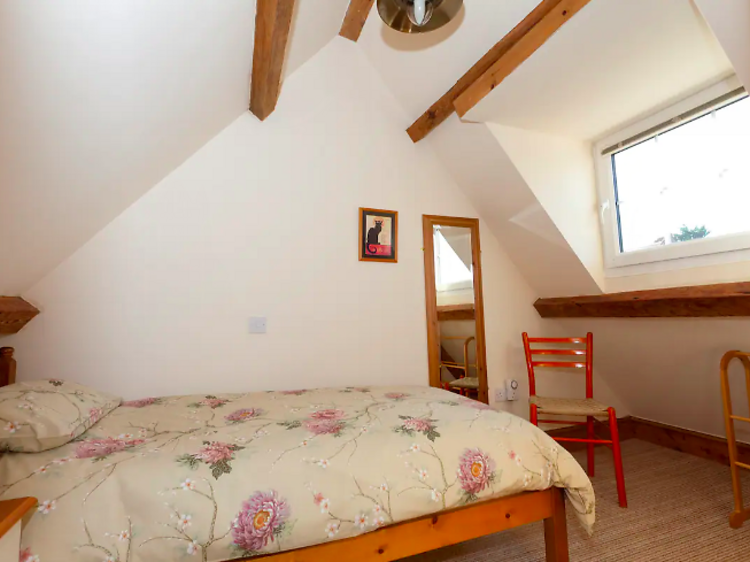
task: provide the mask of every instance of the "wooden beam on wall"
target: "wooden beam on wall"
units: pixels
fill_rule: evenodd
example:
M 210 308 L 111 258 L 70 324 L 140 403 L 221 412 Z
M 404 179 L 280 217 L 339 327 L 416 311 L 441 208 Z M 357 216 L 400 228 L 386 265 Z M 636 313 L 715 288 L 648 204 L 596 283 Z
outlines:
M 587 296 L 539 299 L 533 304 L 542 318 L 590 318 L 681 317 L 750 317 L 750 282 L 674 288 Z
M 12 297 L 0 296 L 0 334 L 15 334 L 25 326 L 30 321 L 39 314 L 39 310 L 35 307 L 20 297 Z
M 354 42 L 358 41 L 368 16 L 371 10 L 375 0 L 351 0 L 344 20 L 340 31 L 340 35 Z
M 474 107 L 498 85 L 534 53 L 557 31 L 592 0 L 562 0 L 519 40 L 485 72 L 460 95 L 455 99 L 454 106 L 459 116 L 463 117 L 468 111 Z
M 294 0 L 257 0 L 256 15 L 255 40 L 250 103 L 250 111 L 261 120 L 265 120 L 274 110 L 280 93 L 282 72 L 294 9 Z
M 415 143 L 422 139 L 454 113 L 454 102 L 462 93 L 486 72 L 501 58 L 524 36 L 532 29 L 562 1 L 560 0 L 543 0 L 540 4 L 499 42 L 491 49 L 457 81 L 455 85 L 449 90 L 407 129 L 407 133 Z

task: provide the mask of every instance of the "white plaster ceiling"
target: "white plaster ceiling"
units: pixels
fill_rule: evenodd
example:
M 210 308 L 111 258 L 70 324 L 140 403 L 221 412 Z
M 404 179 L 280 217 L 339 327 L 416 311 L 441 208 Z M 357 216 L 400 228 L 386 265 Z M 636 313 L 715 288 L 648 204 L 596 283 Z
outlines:
M 469 120 L 491 122 L 581 139 L 598 138 L 620 125 L 732 74 L 732 65 L 692 0 L 594 0 L 568 22 L 529 59 L 464 117 Z
M 43 0 L 3 0 L 0 4 L 0 228 L 0 294 L 18 294 L 29 288 L 193 153 L 247 109 L 254 34 L 255 0 L 66 0 L 58 2 Z M 288 75 L 337 35 L 349 0 L 299 0 L 286 66 Z
M 400 33 L 385 26 L 373 11 L 358 42 L 389 88 L 398 99 L 412 120 L 416 119 L 450 88 L 466 71 L 536 6 L 540 0 L 465 0 L 464 7 L 456 18 L 442 29 L 426 34 L 412 35 Z

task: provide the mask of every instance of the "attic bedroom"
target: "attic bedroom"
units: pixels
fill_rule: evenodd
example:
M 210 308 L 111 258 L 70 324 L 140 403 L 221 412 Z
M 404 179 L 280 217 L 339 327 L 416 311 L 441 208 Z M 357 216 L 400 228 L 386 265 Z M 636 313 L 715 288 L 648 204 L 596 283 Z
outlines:
M 745 0 L 222 0 L 58 0 L 2 0 L 0 9 L 0 562 L 116 562 L 265 560 L 269 562 L 652 562 L 750 560 L 750 230 L 746 209 L 750 203 L 750 4 Z

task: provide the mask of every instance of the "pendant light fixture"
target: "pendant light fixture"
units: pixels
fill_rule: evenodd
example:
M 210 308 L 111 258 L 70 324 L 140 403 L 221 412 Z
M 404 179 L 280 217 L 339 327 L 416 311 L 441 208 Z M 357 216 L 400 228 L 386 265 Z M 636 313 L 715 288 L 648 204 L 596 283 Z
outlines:
M 380 17 L 389 27 L 405 33 L 421 33 L 433 31 L 445 25 L 457 15 L 463 4 L 463 0 L 378 0 L 377 4 Z

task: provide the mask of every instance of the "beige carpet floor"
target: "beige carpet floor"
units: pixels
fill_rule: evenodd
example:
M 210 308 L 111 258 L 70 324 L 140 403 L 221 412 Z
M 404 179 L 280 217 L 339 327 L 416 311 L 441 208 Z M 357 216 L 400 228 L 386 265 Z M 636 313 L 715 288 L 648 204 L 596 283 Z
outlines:
M 594 536 L 589 538 L 569 511 L 568 522 L 571 562 L 750 562 L 750 521 L 739 531 L 729 528 L 728 519 L 733 503 L 729 470 L 726 466 L 636 440 L 627 440 L 623 445 L 629 509 L 618 508 L 611 453 L 605 449 L 597 450 L 597 475 L 593 480 L 597 495 L 597 522 Z M 402 562 L 542 562 L 544 558 L 543 524 L 538 523 L 407 559 Z M 743 479 L 746 501 L 750 503 L 750 474 L 744 474 Z M 576 453 L 578 460 L 583 462 L 585 455 Z

